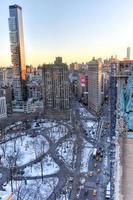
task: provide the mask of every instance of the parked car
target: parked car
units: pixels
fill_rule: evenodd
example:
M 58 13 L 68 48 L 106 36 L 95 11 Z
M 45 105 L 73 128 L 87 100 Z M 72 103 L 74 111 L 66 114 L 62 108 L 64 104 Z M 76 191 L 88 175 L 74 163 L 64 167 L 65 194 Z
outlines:
M 95 196 L 97 195 L 97 191 L 98 190 L 94 189 L 92 195 Z
M 90 171 L 88 175 L 91 177 L 94 175 L 93 171 Z

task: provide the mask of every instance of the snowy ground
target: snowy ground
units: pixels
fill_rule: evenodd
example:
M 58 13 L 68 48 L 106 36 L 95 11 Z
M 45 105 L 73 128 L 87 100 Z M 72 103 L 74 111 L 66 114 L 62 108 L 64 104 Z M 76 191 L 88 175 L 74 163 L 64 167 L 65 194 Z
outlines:
M 53 174 L 59 171 L 59 166 L 53 161 L 52 157 L 50 157 L 49 155 L 45 157 L 42 161 L 42 162 L 32 165 L 32 167 L 26 167 L 24 171 L 25 172 L 24 176 L 41 176 L 43 173 L 43 176 L 51 174 Z
M 61 197 L 57 198 L 57 200 L 69 200 L 69 195 L 70 197 L 69 193 L 65 193 L 67 194 L 62 194 Z
M 47 141 L 42 135 L 38 135 L 38 136 L 33 138 L 29 136 L 23 136 L 13 140 L 7 142 L 3 144 L 1 144 L 0 149 L 0 155 L 2 155 L 2 163 L 3 165 L 8 167 L 10 166 L 14 166 L 15 164 L 15 162 L 17 166 L 25 164 L 28 162 L 35 159 L 41 154 L 48 151 L 49 147 L 49 145 Z
M 86 132 L 88 135 L 89 136 L 94 139 L 95 139 L 96 135 L 96 131 L 98 124 L 97 122 L 93 121 L 85 120 L 87 121 L 83 120 L 82 119 L 83 126 L 86 131 Z
M 7 127 L 6 128 L 5 132 L 4 130 L 5 134 L 3 140 L 3 141 L 8 140 L 10 140 L 14 138 L 19 135 L 22 136 L 26 134 L 25 127 L 25 126 L 21 124 L 19 125 L 11 125 Z M 9 127 L 11 126 L 12 128 Z M 17 136 L 16 134 L 17 132 Z
M 50 127 L 58 125 L 56 122 L 49 122 L 41 121 L 39 122 L 34 122 L 31 124 L 31 128 L 34 129 L 46 128 L 50 128 Z
M 64 136 L 68 133 L 68 129 L 63 125 L 60 125 L 56 127 L 53 127 L 50 131 L 49 135 L 51 139 L 53 142 L 57 142 L 60 138 Z
M 80 116 L 83 117 L 94 118 L 94 116 L 89 112 L 88 111 L 85 107 L 82 106 L 82 104 L 79 105 L 82 107 L 79 108 Z
M 74 160 L 72 159 L 74 159 L 73 155 L 74 155 L 73 149 L 74 145 L 74 140 L 75 142 L 76 137 L 72 136 L 74 137 L 72 137 L 68 139 L 64 142 L 61 144 L 62 145 L 57 148 L 57 149 L 59 153 L 64 160 L 68 165 L 72 167 L 73 162 Z
M 55 187 L 58 183 L 58 178 L 47 178 L 42 181 L 43 180 L 39 180 L 21 181 L 13 181 L 13 195 L 12 200 L 16 200 L 20 198 L 20 199 L 27 200 L 46 200 L 52 192 Z M 9 182 L 5 188 L 9 195 L 10 193 L 11 195 L 11 182 Z
M 20 123 L 9 126 L 6 130 L 8 134 L 6 135 L 5 140 L 12 139 L 9 141 L 7 141 L 0 145 L 0 154 L 2 157 L 1 161 L 4 166 L 9 167 L 17 165 L 18 166 L 22 165 L 34 160 L 42 154 L 47 152 L 49 148 L 49 144 L 45 137 L 43 130 L 50 128 L 48 131 L 48 135 L 55 144 L 58 140 L 62 137 L 68 133 L 68 129 L 63 125 L 59 124 L 55 121 L 42 120 L 38 122 L 31 122 L 31 130 L 29 128 L 27 136 L 24 126 Z M 47 199 L 52 192 L 54 188 L 58 182 L 58 178 L 44 178 L 44 182 L 40 177 L 40 179 L 32 181 L 18 181 L 13 181 L 13 200 L 15 200 L 18 198 L 16 196 L 19 194 L 23 200 L 43 200 Z M 25 168 L 24 171 L 23 177 L 28 176 L 40 176 L 51 175 L 58 172 L 60 168 L 48 154 L 42 160 L 42 161 Z M 4 192 L 0 191 L 0 196 L 7 199 L 11 192 L 11 182 L 9 182 L 5 188 L 7 191 Z M 67 141 L 68 148 L 70 149 L 71 141 Z M 31 135 L 35 133 L 33 137 Z
M 88 165 L 91 153 L 92 153 L 93 149 L 92 148 L 93 146 L 89 143 L 84 140 L 84 143 L 83 148 L 84 146 L 82 153 L 82 160 L 81 169 L 81 173 L 87 173 L 88 171 Z
M 80 109 L 79 107 L 80 116 L 82 120 L 83 128 L 87 131 L 85 132 L 94 139 L 96 136 L 96 131 L 98 124 L 95 120 L 95 117 L 90 113 L 89 113 L 87 109 L 82 106 L 82 103 Z

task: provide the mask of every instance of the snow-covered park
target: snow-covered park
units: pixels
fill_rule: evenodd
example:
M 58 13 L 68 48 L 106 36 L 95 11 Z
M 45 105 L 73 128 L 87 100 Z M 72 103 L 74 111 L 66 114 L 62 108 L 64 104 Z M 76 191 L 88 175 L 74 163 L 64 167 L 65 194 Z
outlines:
M 59 139 L 65 136 L 68 132 L 68 128 L 64 125 L 58 122 L 45 120 L 42 119 L 37 122 L 35 121 L 31 122 L 31 127 L 28 131 L 24 129 L 25 125 L 21 122 L 17 123 L 11 125 L 6 128 L 6 134 L 4 139 L 0 145 L 1 166 L 9 168 L 19 167 L 21 168 L 24 164 L 23 173 L 21 174 L 14 174 L 11 176 L 17 177 L 18 175 L 22 177 L 21 181 L 19 180 L 13 180 L 7 183 L 4 188 L 7 191 L 0 191 L 0 197 L 7 199 L 13 189 L 13 194 L 12 199 L 15 200 L 19 197 L 24 200 L 36 199 L 40 200 L 44 200 L 48 198 L 48 197 L 53 191 L 58 182 L 58 175 L 57 178 L 55 174 L 59 172 L 60 168 L 53 159 L 49 153 L 50 147 L 49 143 L 46 138 L 48 137 L 53 143 L 53 144 L 59 141 Z M 33 180 L 26 179 L 25 177 L 33 177 Z M 68 141 L 67 144 L 71 145 L 71 141 Z M 51 176 L 49 179 L 44 176 Z M 67 146 L 65 144 L 64 148 Z M 35 161 L 39 159 L 39 161 Z
M 8 179 L 8 181 L 4 182 L 4 189 L 7 191 L 0 191 L 0 197 L 4 200 L 4 195 L 6 199 L 13 191 L 12 199 L 15 200 L 19 199 L 28 200 L 46 200 L 54 190 L 59 181 L 60 173 L 63 169 L 61 167 L 59 163 L 63 163 L 67 170 L 72 173 L 75 169 L 77 146 L 77 134 L 73 130 L 71 122 L 42 119 L 34 120 L 28 123 L 28 127 L 26 130 L 26 124 L 20 121 L 7 127 L 5 133 L 6 133 L 4 138 L 0 145 L 0 165 L 10 170 L 18 168 L 20 171 L 13 172 L 12 177 L 12 181 Z M 80 108 L 80 115 L 83 128 L 89 136 L 93 139 L 95 134 L 92 132 L 95 132 L 97 124 L 92 120 L 86 119 L 86 117 L 93 117 L 92 115 L 87 113 L 87 112 L 84 108 Z M 90 140 L 90 144 L 84 137 L 82 147 L 81 164 L 80 173 L 87 173 L 88 169 L 88 164 L 92 150 L 92 145 Z M 67 187 L 66 191 L 56 198 L 59 200 L 68 200 L 70 193 L 70 188 Z M 69 176 L 67 182 L 69 182 Z M 55 149 L 53 148 L 55 144 Z M 65 189 L 62 188 L 64 192 Z
M 63 125 L 59 125 L 57 126 L 56 126 L 52 128 L 51 129 L 49 132 L 50 139 L 54 142 L 57 142 L 60 138 L 64 136 L 68 133 L 68 129 Z
M 26 200 L 46 200 L 52 192 L 55 187 L 58 183 L 58 178 L 47 178 L 42 181 L 41 179 L 37 180 L 32 180 L 24 181 L 26 180 L 21 181 L 17 181 L 13 182 L 12 187 L 10 181 L 5 188 L 8 193 L 10 194 L 11 192 L 11 186 L 12 188 L 12 194 L 13 192 L 12 199 L 15 200 L 21 199 Z
M 42 161 L 29 167 L 29 166 L 25 168 L 24 173 L 25 171 L 24 176 L 40 176 L 44 175 L 42 176 L 53 174 L 59 171 L 59 166 L 54 162 L 53 158 L 48 155 L 49 156 L 44 157 L 44 159 L 42 159 Z
M 34 160 L 42 154 L 48 151 L 49 147 L 49 145 L 46 139 L 42 135 L 38 135 L 37 137 L 24 136 L 16 138 L 0 145 L 0 154 L 2 158 L 1 157 L 1 162 L 3 166 L 10 167 L 19 166 L 27 163 L 33 160 Z

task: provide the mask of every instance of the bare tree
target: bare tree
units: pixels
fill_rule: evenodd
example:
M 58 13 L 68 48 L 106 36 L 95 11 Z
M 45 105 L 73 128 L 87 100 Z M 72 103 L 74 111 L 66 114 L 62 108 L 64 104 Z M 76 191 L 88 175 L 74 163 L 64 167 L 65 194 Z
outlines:
M 7 143 L 5 143 L 1 145 L 1 150 L 2 148 L 4 159 L 6 156 Z
M 26 183 L 25 185 L 23 181 L 21 181 L 21 182 L 16 189 L 16 192 L 17 200 L 26 200 L 30 199 L 30 197 L 31 195 L 26 187 Z
M 17 149 L 17 151 L 11 155 L 7 155 L 6 158 L 7 164 L 10 170 L 10 174 L 11 186 L 11 190 L 13 193 L 13 174 L 17 172 L 17 161 L 21 160 L 22 158 L 22 152 L 21 154 L 20 149 Z
M 41 167 L 41 172 L 42 182 L 43 180 L 43 161 L 42 159 L 40 163 Z

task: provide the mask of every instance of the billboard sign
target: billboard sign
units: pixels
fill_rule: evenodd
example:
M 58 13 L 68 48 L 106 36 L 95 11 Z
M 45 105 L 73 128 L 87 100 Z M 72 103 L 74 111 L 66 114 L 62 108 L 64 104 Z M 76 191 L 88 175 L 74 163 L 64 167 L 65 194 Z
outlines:
M 83 87 L 85 87 L 86 83 L 86 79 L 85 75 L 80 75 L 80 85 Z

